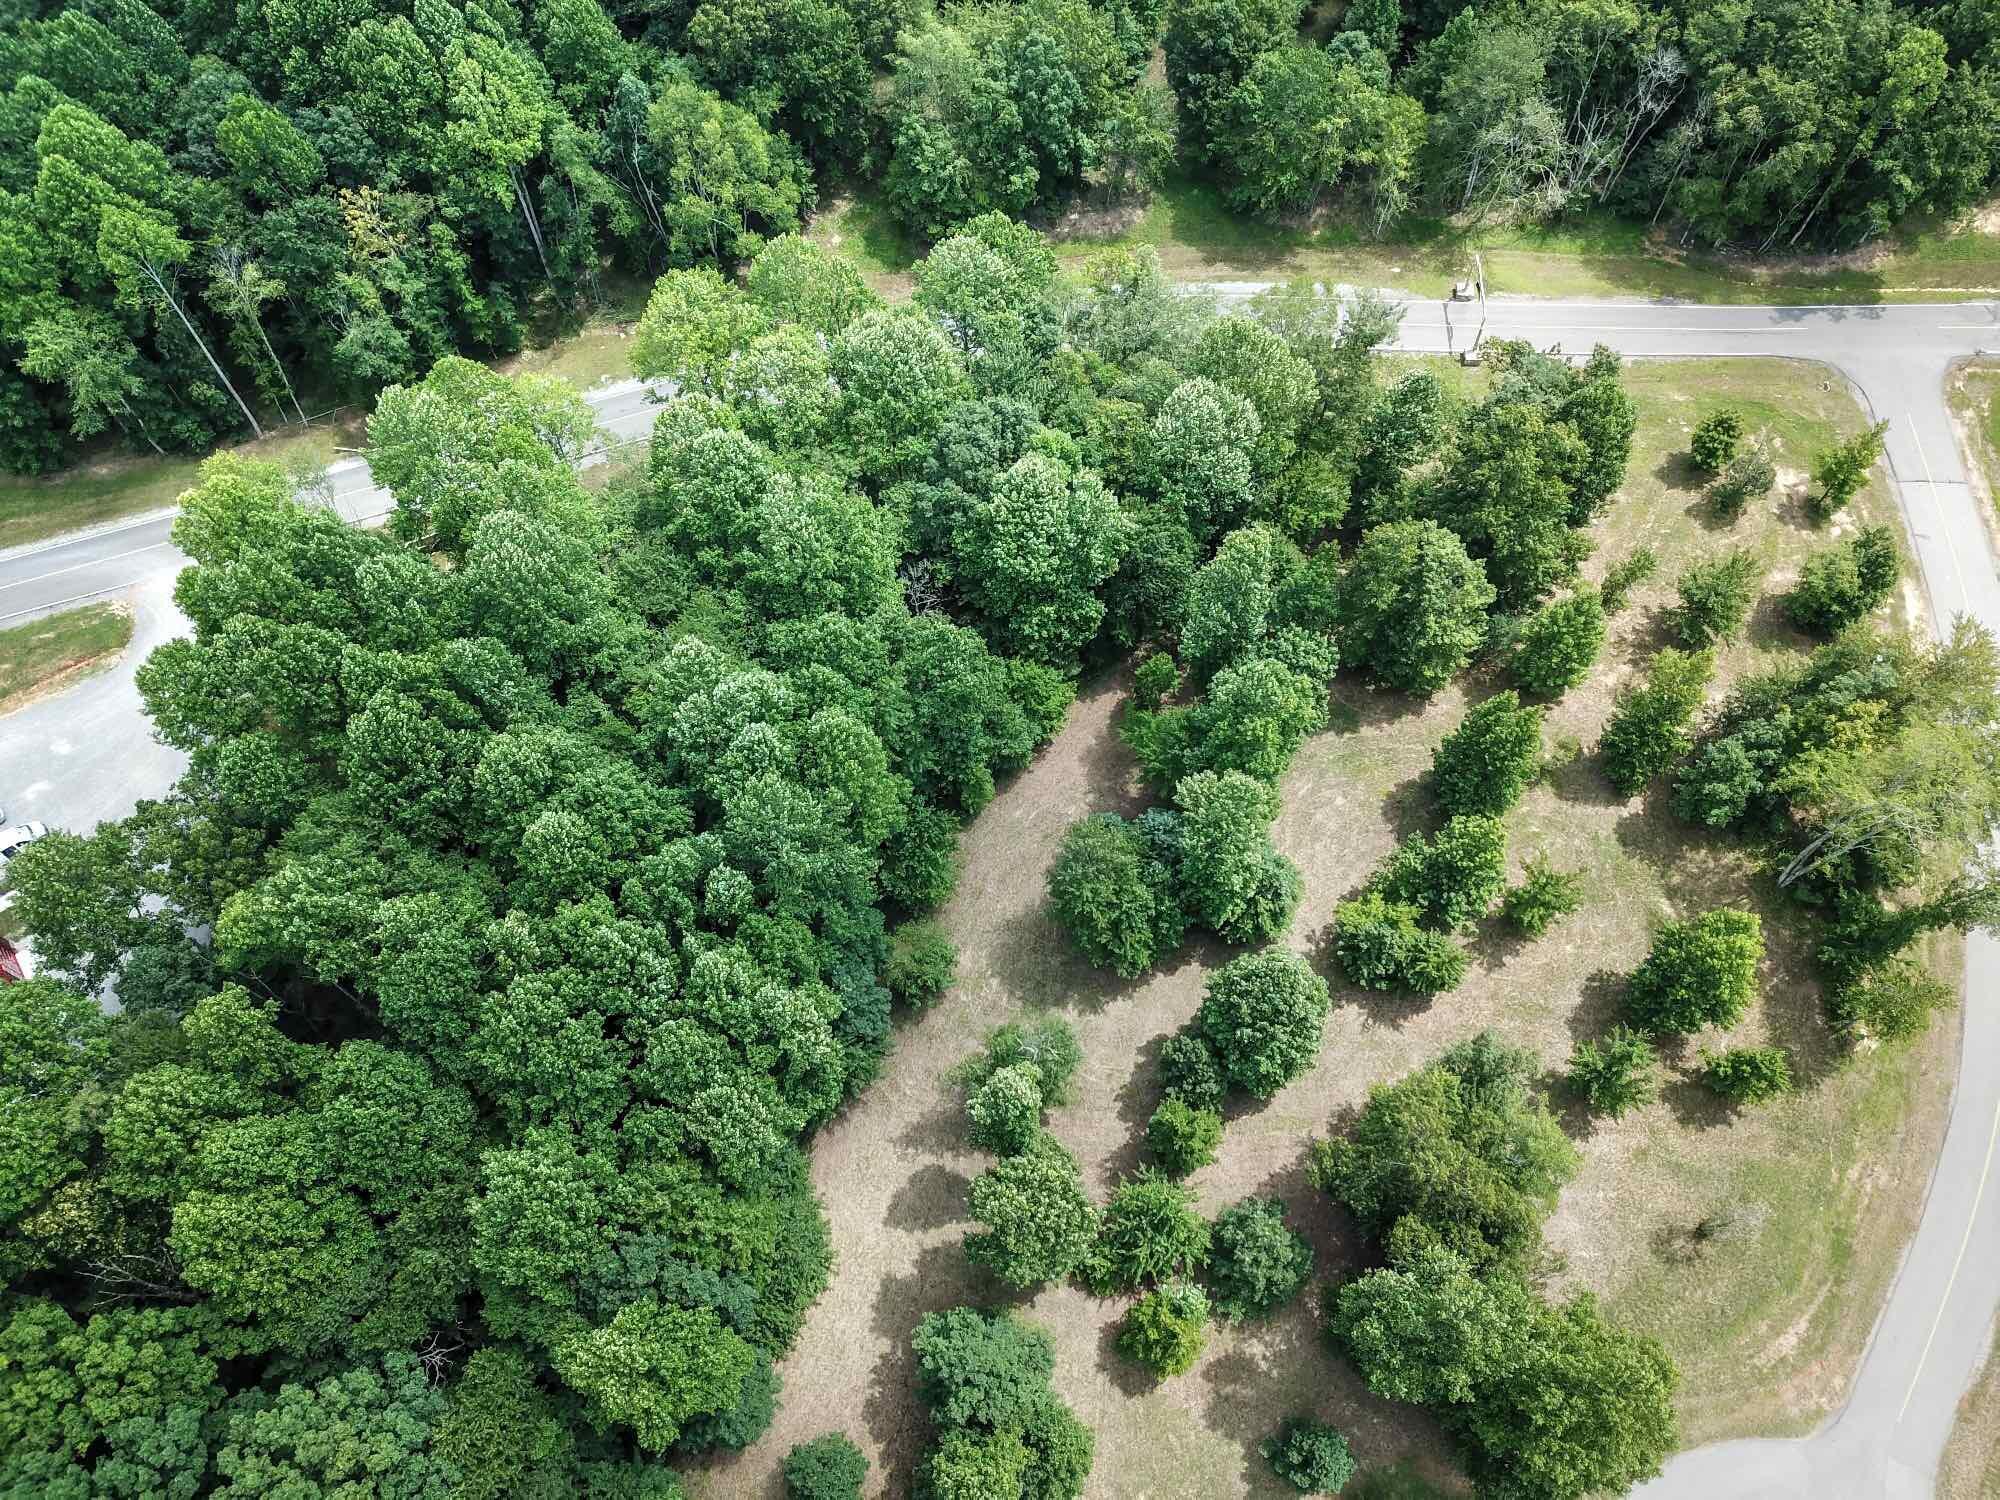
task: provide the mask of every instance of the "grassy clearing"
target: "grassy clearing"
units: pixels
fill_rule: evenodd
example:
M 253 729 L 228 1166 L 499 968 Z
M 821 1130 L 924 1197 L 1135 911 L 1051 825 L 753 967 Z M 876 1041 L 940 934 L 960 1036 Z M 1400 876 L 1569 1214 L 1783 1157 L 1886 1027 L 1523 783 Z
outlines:
M 110 666 L 130 641 L 134 625 L 130 608 L 118 600 L 86 605 L 0 631 L 0 715 L 13 710 L 48 689 Z
M 1673 1058 L 1662 1100 L 1615 1123 L 1567 1115 L 1585 1162 L 1549 1229 L 1567 1264 L 1561 1284 L 1596 1289 L 1621 1317 L 1663 1338 L 1684 1368 L 1684 1439 L 1799 1428 L 1838 1403 L 1919 1204 L 1950 1088 L 1953 1028 L 1944 1024 L 1915 1049 L 1840 1066 L 1827 1043 L 1798 925 L 1743 850 L 1690 834 L 1655 795 L 1620 803 L 1588 757 L 1530 793 L 1510 819 L 1515 866 L 1537 851 L 1593 872 L 1591 907 L 1534 945 L 1481 932 L 1466 985 L 1428 1007 L 1337 987 L 1319 1065 L 1265 1106 L 1232 1117 L 1218 1161 L 1192 1179 L 1207 1213 L 1252 1193 L 1283 1198 L 1329 1279 L 1358 1264 L 1353 1229 L 1303 1179 L 1307 1144 L 1384 1082 L 1489 1024 L 1558 1068 L 1575 1040 L 1607 1025 L 1619 976 L 1637 965 L 1661 919 L 1740 899 L 1766 914 L 1772 932 L 1761 1002 L 1730 1042 L 1784 1042 L 1809 1088 L 1776 1108 L 1732 1118 L 1692 1082 L 1692 1055 Z M 1194 1370 L 1160 1386 L 1142 1378 L 1114 1349 L 1122 1303 L 1063 1287 L 1016 1299 L 969 1270 L 962 1252 L 966 1185 L 989 1161 L 968 1147 L 944 1073 L 1000 1021 L 1055 1009 L 1073 1020 L 1085 1053 L 1076 1102 L 1050 1116 L 1098 1195 L 1138 1164 L 1160 1042 L 1192 1014 L 1223 948 L 1191 946 L 1166 970 L 1126 984 L 1077 960 L 1044 912 L 1044 873 L 1067 824 L 1085 812 L 1143 804 L 1134 763 L 1115 733 L 1126 684 L 1114 677 L 1088 685 L 1059 738 L 965 833 L 960 888 L 943 916 L 962 952 L 959 986 L 901 1035 L 881 1081 L 815 1141 L 812 1170 L 831 1222 L 838 1269 L 790 1359 L 778 1422 L 758 1445 L 689 1475 L 700 1500 L 771 1496 L 787 1448 L 832 1427 L 846 1429 L 875 1460 L 874 1494 L 905 1494 L 928 1431 L 911 1392 L 907 1336 L 925 1312 L 967 1300 L 1017 1305 L 1055 1338 L 1058 1388 L 1098 1437 L 1093 1500 L 1281 1496 L 1256 1447 L 1289 1416 L 1310 1411 L 1347 1432 L 1376 1500 L 1429 1500 L 1465 1494 L 1440 1433 L 1421 1412 L 1374 1400 L 1323 1343 L 1310 1297 L 1266 1323 L 1219 1329 Z M 1862 423 L 1844 388 L 1817 367 L 1780 361 L 1641 365 L 1627 372 L 1642 415 L 1629 481 L 1602 524 L 1592 576 L 1642 542 L 1660 553 L 1661 570 L 1617 620 L 1599 678 L 1555 707 L 1548 732 L 1594 744 L 1614 691 L 1663 639 L 1662 611 L 1685 562 L 1735 544 L 1766 559 L 1775 593 L 1825 536 L 1805 529 L 1796 483 L 1718 530 L 1680 460 L 1690 427 L 1716 405 L 1740 405 L 1767 428 L 1787 473 Z M 1473 679 L 1425 703 L 1340 682 L 1330 730 L 1306 744 L 1285 782 L 1276 839 L 1307 879 L 1290 944 L 1322 964 L 1328 919 L 1402 835 L 1431 816 L 1419 779 L 1435 745 L 1491 683 Z M 1723 683 L 1804 646 L 1767 599 L 1745 640 L 1723 653 Z M 1739 1210 L 1751 1232 L 1698 1258 L 1687 1253 L 1689 1229 L 1725 1205 Z M 1874 481 L 1845 525 L 1893 517 L 1886 486 Z
M 2000 473 L 2000 366 L 1973 362 L 1961 365 L 1951 373 L 1946 392 L 1961 446 L 1965 451 L 1973 486 L 1990 505 L 1994 500 L 1993 478 Z
M 1767 263 L 1679 250 L 1640 223 L 1598 216 L 1555 227 L 1464 231 L 1436 220 L 1406 220 L 1393 240 L 1381 241 L 1350 225 L 1284 229 L 1252 222 L 1232 212 L 1212 185 L 1176 177 L 1140 211 L 1079 212 L 1058 227 L 1064 257 L 1081 260 L 1105 248 L 1150 245 L 1172 273 L 1190 279 L 1312 279 L 1400 287 L 1420 295 L 1440 295 L 1470 267 L 1473 251 L 1482 254 L 1490 290 L 1558 297 L 1672 297 L 1724 303 L 1851 302 L 1947 300 L 1988 295 L 2000 285 L 2000 235 L 1936 226 L 1913 227 L 1879 250 L 1842 258 L 1804 257 Z M 877 197 L 865 192 L 836 198 L 814 222 L 813 233 L 848 256 L 885 292 L 899 290 L 924 247 L 900 230 Z

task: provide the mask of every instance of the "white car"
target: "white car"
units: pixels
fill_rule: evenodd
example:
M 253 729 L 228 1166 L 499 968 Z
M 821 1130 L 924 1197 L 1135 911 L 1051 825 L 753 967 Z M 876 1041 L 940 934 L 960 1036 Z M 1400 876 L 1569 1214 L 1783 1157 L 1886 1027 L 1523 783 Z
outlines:
M 0 864 L 4 864 L 28 844 L 44 836 L 47 831 L 46 826 L 38 821 L 30 821 L 0 831 Z

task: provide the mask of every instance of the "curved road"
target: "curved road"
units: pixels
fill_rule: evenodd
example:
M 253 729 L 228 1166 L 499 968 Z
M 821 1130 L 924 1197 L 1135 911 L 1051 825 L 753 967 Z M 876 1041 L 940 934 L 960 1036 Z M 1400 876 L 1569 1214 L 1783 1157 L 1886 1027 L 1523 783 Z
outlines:
M 1960 1076 L 1925 1211 L 1841 1413 L 1805 1440 L 1733 1442 L 1678 1455 L 1661 1478 L 1635 1492 L 1646 1500 L 1913 1500 L 1929 1497 L 1960 1399 L 1984 1361 L 2000 1294 L 2000 1187 L 1991 1186 L 2000 1128 L 2000 940 L 1978 932 L 1969 938 Z M 1493 298 L 1484 306 L 1408 301 L 1397 347 L 1408 352 L 1458 352 L 1479 337 L 1520 339 L 1581 354 L 1600 341 L 1628 357 L 1777 356 L 1819 360 L 1841 371 L 1888 427 L 1887 456 L 1938 626 L 1963 611 L 2000 633 L 2000 573 L 1984 519 L 1970 489 L 1943 392 L 1953 362 L 2000 345 L 2000 304 L 1774 307 Z M 0 555 L 0 626 L 88 598 L 132 591 L 139 619 L 133 649 L 117 669 L 0 721 L 0 800 L 11 815 L 82 830 L 168 789 L 181 758 L 153 742 L 141 715 L 132 672 L 149 647 L 183 627 L 171 601 L 171 581 L 183 560 L 167 538 L 171 513 Z M 629 381 L 588 395 L 614 444 L 644 436 L 652 415 L 646 387 Z M 393 503 L 356 459 L 332 470 L 335 508 L 354 522 L 378 521 Z M 1246 300 L 1266 284 L 1229 282 L 1210 288 L 1224 304 Z

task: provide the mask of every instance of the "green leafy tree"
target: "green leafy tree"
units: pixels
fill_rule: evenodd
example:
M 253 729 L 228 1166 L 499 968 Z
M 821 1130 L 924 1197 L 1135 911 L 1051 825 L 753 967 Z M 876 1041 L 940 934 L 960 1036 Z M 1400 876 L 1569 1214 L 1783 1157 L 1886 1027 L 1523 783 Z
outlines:
M 1736 1047 L 1718 1053 L 1705 1050 L 1702 1054 L 1701 1078 L 1704 1085 L 1729 1102 L 1740 1105 L 1752 1105 L 1767 1102 L 1789 1092 L 1793 1085 L 1788 1056 L 1783 1047 Z
M 1170 1281 L 1144 1294 L 1128 1311 L 1120 1326 L 1118 1345 L 1121 1353 L 1163 1379 L 1186 1372 L 1197 1360 L 1206 1344 L 1206 1328 L 1210 1311 L 1208 1295 L 1199 1287 L 1185 1281 Z
M 1148 1152 L 1163 1171 L 1176 1178 L 1185 1177 L 1213 1161 L 1222 1137 L 1223 1121 L 1213 1109 L 1192 1107 L 1179 1094 L 1168 1094 L 1148 1120 L 1146 1136 Z
M 1824 522 L 1840 512 L 1864 486 L 1870 471 L 1882 456 L 1887 423 L 1883 420 L 1854 437 L 1823 452 L 1815 461 L 1812 475 L 1815 488 L 1809 498 L 1809 508 L 1816 521 Z
M 1648 580 L 1657 572 L 1658 558 L 1650 547 L 1640 547 L 1624 560 L 1608 569 L 1599 591 L 1607 619 L 1623 610 L 1633 589 Z
M 1506 844 L 1504 827 L 1496 816 L 1457 814 L 1432 838 L 1414 833 L 1395 850 L 1370 885 L 1392 904 L 1405 905 L 1417 912 L 1424 925 L 1440 933 L 1460 930 L 1483 916 L 1504 887 Z
M 1540 609 L 1521 630 L 1508 669 L 1524 690 L 1537 696 L 1556 697 L 1585 681 L 1598 658 L 1606 637 L 1605 607 L 1598 590 L 1583 588 Z
M 1446 934 L 1430 931 L 1423 924 L 1423 912 L 1410 903 L 1391 899 L 1380 890 L 1370 889 L 1336 909 L 1334 924 L 1334 951 L 1347 978 L 1354 983 L 1377 990 L 1397 989 L 1416 994 L 1437 994 L 1458 987 L 1470 962 L 1468 953 Z
M 1276 948 L 1234 959 L 1210 978 L 1194 1021 L 1195 1032 L 1210 1045 L 1229 1083 L 1260 1099 L 1267 1099 L 1310 1067 L 1318 1054 L 1324 1021 L 1331 1004 L 1326 985 L 1297 954 Z
M 794 1446 L 787 1455 L 783 1470 L 787 1500 L 859 1500 L 869 1464 L 857 1446 L 842 1433 L 829 1433 Z
M 1144 1168 L 1121 1182 L 1103 1211 L 1084 1278 L 1099 1293 L 1131 1289 L 1194 1274 L 1206 1263 L 1210 1242 L 1210 1227 L 1193 1208 L 1194 1193 L 1153 1170 Z
M 1757 971 L 1764 954 L 1761 920 L 1753 913 L 1720 907 L 1685 921 L 1668 924 L 1656 937 L 1648 957 L 1632 975 L 1626 997 L 1626 1010 L 1638 1027 L 1652 1033 L 1694 1032 L 1710 1026 L 1726 1029 L 1739 1022 L 1755 993 Z
M 1736 520 L 1750 503 L 1768 494 L 1776 480 L 1776 467 L 1762 443 L 1754 441 L 1733 456 L 1710 486 L 1709 494 L 1717 513 L 1726 520 Z
M 1744 431 L 1741 416 L 1734 408 L 1724 407 L 1715 411 L 1696 424 L 1690 440 L 1690 459 L 1698 470 L 1711 475 L 1720 475 L 1735 456 Z
M 1301 13 L 1296 0 L 1173 0 L 1163 7 L 1162 41 L 1168 81 L 1179 104 L 1184 140 L 1197 157 L 1215 160 L 1221 148 L 1223 123 L 1231 95 L 1259 57 L 1293 42 Z
M 1095 814 L 1070 826 L 1049 873 L 1049 899 L 1057 920 L 1088 959 L 1127 978 L 1139 976 L 1179 945 L 1186 923 L 1175 887 L 1174 844 L 1149 838 L 1147 825 L 1129 823 L 1113 814 Z
M 1535 855 L 1526 862 L 1521 883 L 1508 889 L 1502 899 L 1501 916 L 1526 937 L 1540 937 L 1556 922 L 1581 908 L 1585 885 L 1584 872 L 1559 870 L 1543 855 Z
M 1342 658 L 1365 668 L 1387 686 L 1421 694 L 1433 693 L 1465 666 L 1485 634 L 1485 612 L 1496 596 L 1480 564 L 1468 556 L 1461 541 L 1432 521 L 1406 521 L 1378 527 L 1366 534 L 1349 568 L 1338 599 Z
M 1296 1297 L 1311 1276 L 1313 1257 L 1309 1243 L 1284 1223 L 1285 1207 L 1281 1200 L 1246 1198 L 1222 1211 L 1214 1222 L 1207 1276 L 1216 1312 L 1229 1319 L 1266 1317 Z
M 1180 815 L 1178 892 L 1187 916 L 1229 942 L 1248 943 L 1267 941 L 1285 929 L 1299 900 L 1301 882 L 1296 868 L 1271 846 L 1268 830 L 1279 808 L 1275 790 L 1238 771 L 1201 771 L 1182 780 L 1174 793 Z
M 1863 528 L 1855 536 L 1809 556 L 1792 591 L 1785 596 L 1785 609 L 1795 624 L 1807 631 L 1831 637 L 1865 617 L 1893 594 L 1901 575 L 1902 559 L 1892 530 L 1885 526 Z
M 985 1228 L 965 1241 L 968 1259 L 1010 1285 L 1027 1288 L 1069 1276 L 1090 1253 L 1099 1226 L 1097 1212 L 1084 1194 L 1077 1160 L 1053 1137 L 1041 1132 L 1016 1154 L 1004 1159 L 974 1179 L 969 1196 L 969 1215 Z
M 1538 772 L 1541 761 L 1542 711 L 1521 705 L 1511 689 L 1496 694 L 1472 708 L 1434 751 L 1429 783 L 1446 815 L 1472 814 L 1497 817 L 1509 811 Z
M 1463 1256 L 1433 1244 L 1413 1251 L 1390 1265 L 1370 1271 L 1340 1287 L 1329 1308 L 1328 1329 L 1335 1344 L 1357 1367 L 1372 1393 L 1387 1399 L 1407 1401 L 1447 1412 L 1464 1409 L 1483 1389 L 1510 1379 L 1521 1363 L 1521 1346 L 1537 1312 L 1532 1294 L 1519 1278 L 1502 1271 L 1481 1275 Z
M 1688 566 L 1677 581 L 1679 602 L 1673 613 L 1675 629 L 1685 647 L 1698 651 L 1719 642 L 1728 643 L 1737 639 L 1755 601 L 1763 571 L 1753 555 L 1741 549 Z
M 1714 663 L 1710 651 L 1687 653 L 1666 647 L 1653 658 L 1644 685 L 1621 690 L 1600 742 L 1599 753 L 1607 777 L 1622 796 L 1631 797 L 1693 747 L 1689 725 L 1702 703 Z
M 1040 1072 L 1032 1065 L 1023 1063 L 997 1069 L 973 1090 L 966 1101 L 970 1137 L 975 1145 L 1000 1155 L 1013 1155 L 1025 1149 L 1034 1139 L 1040 1128 L 1043 1103 Z
M 1346 1440 L 1334 1427 L 1304 1416 L 1289 1421 L 1276 1435 L 1260 1444 L 1260 1451 L 1275 1474 L 1303 1494 L 1338 1495 L 1357 1468 Z
M 1657 1056 L 1650 1042 L 1641 1034 L 1619 1026 L 1600 1040 L 1578 1041 L 1573 1047 L 1566 1074 L 1567 1084 L 1593 1111 L 1619 1119 L 1629 1109 L 1648 1103 L 1657 1093 Z

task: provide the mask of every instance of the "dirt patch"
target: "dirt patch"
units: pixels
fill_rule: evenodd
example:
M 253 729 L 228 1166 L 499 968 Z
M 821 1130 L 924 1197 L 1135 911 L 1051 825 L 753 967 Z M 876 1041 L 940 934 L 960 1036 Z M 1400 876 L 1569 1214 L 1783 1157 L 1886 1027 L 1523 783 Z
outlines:
M 1514 868 L 1536 853 L 1591 872 L 1591 905 L 1537 943 L 1520 944 L 1489 924 L 1472 938 L 1473 968 L 1461 989 L 1428 1005 L 1346 988 L 1324 958 L 1328 919 L 1402 836 L 1434 815 L 1420 780 L 1436 744 L 1496 682 L 1475 676 L 1426 702 L 1339 682 L 1328 731 L 1306 743 L 1284 783 L 1275 840 L 1305 874 L 1305 898 L 1287 942 L 1330 975 L 1336 1002 L 1317 1065 L 1271 1101 L 1232 1116 L 1218 1160 L 1191 1180 L 1207 1213 L 1250 1194 L 1278 1196 L 1315 1249 L 1320 1283 L 1360 1264 L 1353 1227 L 1304 1181 L 1307 1146 L 1389 1081 L 1486 1025 L 1534 1051 L 1552 1071 L 1615 1016 L 1621 982 L 1664 919 L 1735 901 L 1764 913 L 1770 936 L 1759 1004 L 1728 1042 L 1783 1042 L 1807 1088 L 1774 1108 L 1735 1116 L 1693 1082 L 1694 1048 L 1670 1056 L 1661 1100 L 1614 1123 L 1565 1114 L 1585 1161 L 1549 1227 L 1566 1264 L 1554 1290 L 1591 1287 L 1626 1321 L 1662 1337 L 1684 1370 L 1682 1421 L 1687 1442 L 1803 1423 L 1840 1400 L 1922 1196 L 1950 1088 L 1953 1028 L 1940 1025 L 1920 1047 L 1843 1066 L 1825 1036 L 1800 925 L 1746 852 L 1674 820 L 1663 790 L 1622 802 L 1587 755 L 1532 791 L 1508 819 Z M 827 1429 L 846 1430 L 874 1461 L 870 1495 L 906 1496 L 929 1429 L 912 1393 L 907 1335 L 926 1312 L 969 1300 L 1018 1307 L 1056 1341 L 1056 1387 L 1097 1435 L 1092 1500 L 1280 1497 L 1255 1445 L 1293 1413 L 1311 1412 L 1346 1431 L 1366 1470 L 1405 1461 L 1430 1482 L 1455 1486 L 1443 1436 L 1422 1412 L 1372 1399 L 1319 1335 L 1311 1296 L 1264 1324 L 1219 1330 L 1194 1370 L 1162 1385 L 1142 1379 L 1113 1347 L 1124 1304 L 1060 1286 L 1022 1299 L 973 1272 L 962 1255 L 966 1185 L 990 1160 L 969 1148 L 946 1072 L 1001 1021 L 1056 1011 L 1074 1022 L 1085 1054 L 1074 1103 L 1049 1120 L 1100 1195 L 1138 1162 L 1143 1123 L 1156 1101 L 1158 1044 L 1192 1014 L 1224 948 L 1193 944 L 1164 971 L 1122 984 L 1081 963 L 1044 912 L 1044 873 L 1069 822 L 1086 812 L 1141 804 L 1135 767 L 1115 731 L 1127 684 L 1116 676 L 1087 686 L 1058 739 L 966 831 L 961 885 L 942 917 L 962 950 L 961 983 L 928 1014 L 902 1028 L 882 1079 L 814 1144 L 813 1170 L 839 1257 L 833 1282 L 781 1372 L 787 1387 L 775 1427 L 752 1449 L 689 1473 L 693 1496 L 777 1500 L 783 1454 Z M 1752 507 L 1732 528 L 1717 523 L 1682 461 L 1689 427 L 1719 405 L 1746 406 L 1792 466 L 1861 425 L 1861 413 L 1812 366 L 1726 361 L 1633 367 L 1627 374 L 1641 414 L 1629 481 L 1599 526 L 1591 577 L 1645 543 L 1662 565 L 1616 620 L 1597 677 L 1550 709 L 1547 734 L 1594 745 L 1615 693 L 1665 638 L 1662 616 L 1686 562 L 1744 546 L 1782 577 L 1823 541 L 1788 495 Z M 1767 596 L 1744 640 L 1722 652 L 1718 689 L 1805 647 Z M 1725 1211 L 1748 1230 L 1706 1250 L 1693 1227 Z M 1879 478 L 1854 503 L 1857 521 L 1892 515 Z

